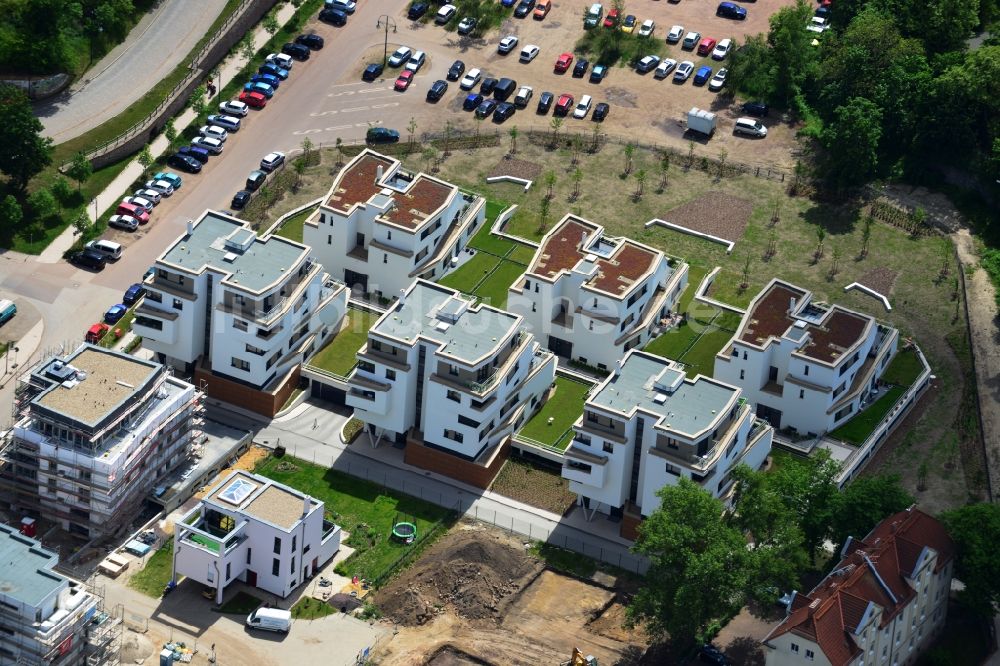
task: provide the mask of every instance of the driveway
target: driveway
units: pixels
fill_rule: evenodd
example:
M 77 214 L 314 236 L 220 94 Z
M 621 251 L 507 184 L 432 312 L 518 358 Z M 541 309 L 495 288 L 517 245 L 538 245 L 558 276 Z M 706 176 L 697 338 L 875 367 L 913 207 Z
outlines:
M 69 90 L 55 98 L 35 106 L 35 112 L 44 126 L 44 133 L 58 144 L 81 135 L 121 113 L 169 74 L 190 52 L 207 31 L 226 4 L 226 0 L 161 0 L 158 7 L 148 14 L 135 26 L 126 39 L 81 77 Z

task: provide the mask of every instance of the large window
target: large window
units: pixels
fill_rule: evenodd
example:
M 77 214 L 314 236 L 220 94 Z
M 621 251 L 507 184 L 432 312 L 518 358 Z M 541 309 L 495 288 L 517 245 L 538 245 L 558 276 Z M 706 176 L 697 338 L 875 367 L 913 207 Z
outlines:
M 444 432 L 444 437 L 459 443 L 461 443 L 465 440 L 463 434 L 453 430 L 447 429 Z
M 232 367 L 245 371 L 250 371 L 250 365 L 248 361 L 241 359 L 237 357 L 232 357 L 231 362 Z

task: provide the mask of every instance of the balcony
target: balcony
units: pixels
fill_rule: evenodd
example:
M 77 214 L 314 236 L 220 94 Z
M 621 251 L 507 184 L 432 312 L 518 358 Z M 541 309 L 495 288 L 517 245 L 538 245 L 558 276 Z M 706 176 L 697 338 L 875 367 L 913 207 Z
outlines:
M 232 517 L 209 510 L 209 513 L 219 520 L 217 525 L 207 520 L 208 516 L 201 507 L 197 507 L 191 513 L 184 517 L 177 527 L 185 532 L 181 540 L 216 555 L 225 555 L 237 547 L 245 538 L 246 520 L 236 524 Z
M 551 323 L 565 328 L 572 329 L 573 325 L 573 316 L 563 309 L 552 318 Z
M 340 530 L 340 527 L 331 521 L 323 519 L 322 524 L 322 532 L 321 543 L 326 541 L 338 531 Z
M 369 253 L 368 249 L 362 245 L 355 245 L 347 254 L 348 257 L 355 259 L 360 261 L 367 262 Z

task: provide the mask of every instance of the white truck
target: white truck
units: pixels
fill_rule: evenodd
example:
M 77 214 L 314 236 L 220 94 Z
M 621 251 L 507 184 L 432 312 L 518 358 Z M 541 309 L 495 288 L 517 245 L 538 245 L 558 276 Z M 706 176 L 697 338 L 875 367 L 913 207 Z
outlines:
M 687 119 L 687 126 L 688 130 L 702 134 L 709 137 L 713 134 L 716 128 L 716 114 L 708 111 L 694 107 L 688 112 Z

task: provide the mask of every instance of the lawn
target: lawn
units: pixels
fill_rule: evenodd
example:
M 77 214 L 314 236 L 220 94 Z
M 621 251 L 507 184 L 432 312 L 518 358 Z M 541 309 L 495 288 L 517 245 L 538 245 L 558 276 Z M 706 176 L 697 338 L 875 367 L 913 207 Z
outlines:
M 899 386 L 908 387 L 914 383 L 923 370 L 923 365 L 917 353 L 911 349 L 905 349 L 898 352 L 886 369 L 882 377 L 882 381 Z
M 582 414 L 584 404 L 591 386 L 558 375 L 555 380 L 555 391 L 544 405 L 525 425 L 518 434 L 524 437 L 564 450 L 572 439 L 572 423 Z M 552 423 L 548 422 L 552 417 Z
M 294 619 L 312 620 L 327 616 L 336 612 L 334 608 L 328 604 L 312 597 L 302 597 L 291 609 L 291 614 Z
M 907 388 L 899 386 L 893 386 L 881 397 L 843 425 L 829 433 L 830 437 L 855 445 L 862 444 L 904 393 Z
M 377 319 L 377 315 L 367 311 L 349 308 L 345 317 L 347 321 L 333 339 L 310 360 L 307 364 L 318 367 L 338 375 L 345 376 L 349 373 L 356 363 L 356 352 L 366 343 L 368 331 Z
M 702 327 L 694 322 L 685 321 L 650 341 L 643 350 L 674 360 L 679 360 L 683 354 L 700 335 Z
M 488 277 L 480 283 L 473 293 L 487 303 L 499 308 L 505 308 L 507 300 L 509 287 L 524 273 L 525 266 L 508 261 L 502 261 Z
M 248 615 L 262 605 L 264 602 L 260 599 L 246 592 L 241 590 L 229 600 L 216 609 L 219 612 L 229 614 L 244 615 Z
M 507 290 L 525 270 L 524 265 L 502 260 L 491 254 L 480 252 L 454 271 L 446 275 L 440 280 L 440 284 L 477 297 L 486 302 L 500 308 L 505 307 L 507 299 Z
M 527 265 L 529 265 L 533 259 L 536 252 L 536 248 L 525 244 L 517 243 L 511 252 L 507 255 L 506 259 Z
M 688 377 L 693 377 L 699 373 L 712 378 L 714 372 L 714 362 L 716 354 L 721 350 L 732 337 L 732 332 L 713 328 L 701 336 L 681 359 L 687 366 L 686 371 Z
M 453 271 L 444 276 L 438 283 L 471 295 L 477 285 L 486 278 L 491 271 L 495 268 L 498 262 L 497 257 L 484 253 L 477 254 Z
M 345 576 L 356 576 L 375 581 L 391 571 L 401 556 L 420 545 L 420 541 L 438 525 L 456 519 L 453 512 L 426 501 L 384 488 L 375 483 L 353 477 L 345 473 L 286 456 L 280 460 L 272 457 L 266 458 L 257 465 L 255 472 L 290 486 L 324 502 L 331 519 L 351 534 L 346 544 L 357 550 L 352 556 L 337 566 L 336 571 Z M 408 546 L 392 538 L 391 531 L 396 522 L 404 519 L 417 525 L 418 543 Z
M 303 226 L 306 219 L 315 212 L 316 208 L 309 208 L 287 219 L 275 233 L 275 235 L 283 237 L 293 241 L 299 242 L 303 242 Z
M 169 540 L 149 558 L 144 568 L 133 575 L 128 583 L 129 586 L 153 598 L 159 598 L 171 578 L 173 559 L 173 541 Z

